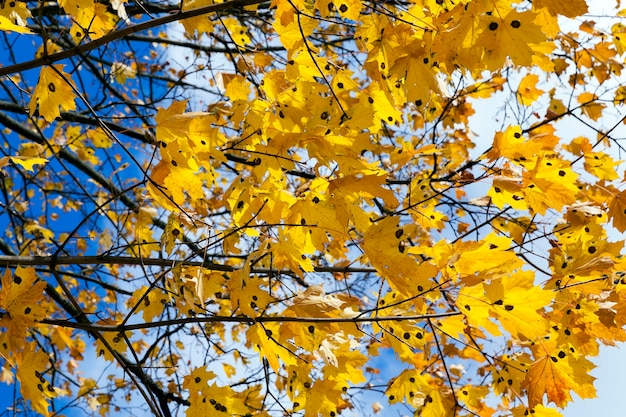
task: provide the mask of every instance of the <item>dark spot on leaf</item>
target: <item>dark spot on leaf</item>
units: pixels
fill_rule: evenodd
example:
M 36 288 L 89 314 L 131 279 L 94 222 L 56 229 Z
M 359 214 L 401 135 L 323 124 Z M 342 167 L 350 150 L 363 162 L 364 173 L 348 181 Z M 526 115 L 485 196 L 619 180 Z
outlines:
M 341 13 L 346 13 L 348 9 L 347 5 L 346 4 L 342 4 L 339 9 Z
M 54 83 L 50 82 L 48 85 L 48 88 L 50 92 L 54 92 L 56 91 L 56 87 L 55 87 Z
M 21 284 L 22 280 L 22 278 L 16 275 L 13 278 L 13 282 L 16 284 Z
M 201 379 L 198 375 L 194 380 L 195 383 L 200 383 L 201 381 Z
M 405 332 L 403 335 L 403 337 L 406 341 L 407 340 L 410 338 L 410 334 L 409 332 Z
M 505 305 L 504 307 L 506 311 L 512 311 L 514 308 L 514 306 L 512 305 Z
M 593 254 L 597 251 L 596 250 L 595 246 L 591 246 L 588 248 L 588 252 L 591 254 Z
M 495 305 L 501 305 L 503 304 L 503 300 L 498 300 L 493 303 Z
M 311 326 L 308 326 L 308 331 L 311 333 L 313 333 L 315 329 L 313 325 L 309 325 Z
M 31 310 L 31 308 L 30 307 L 26 307 L 24 311 L 24 314 L 30 314 Z
M 502 190 L 498 187 L 494 187 L 494 191 L 497 193 L 500 193 L 501 191 Z
M 265 331 L 266 335 L 268 338 L 272 336 L 272 331 L 270 329 L 266 329 Z
M 237 209 L 241 209 L 244 205 L 244 202 L 243 201 L 239 201 L 237 204 Z
M 566 175 L 565 171 L 561 170 L 559 170 L 558 175 L 562 177 Z
M 495 31 L 498 27 L 498 23 L 494 22 L 491 22 L 489 25 L 489 29 L 493 31 Z
M 342 89 L 344 88 L 344 84 L 340 82 L 338 82 L 337 85 L 338 88 Z
M 313 203 L 317 204 L 320 201 L 318 197 L 317 196 L 312 199 Z
M 518 20 L 513 20 L 511 23 L 511 27 L 516 28 L 516 29 L 520 27 L 521 26 L 521 22 Z

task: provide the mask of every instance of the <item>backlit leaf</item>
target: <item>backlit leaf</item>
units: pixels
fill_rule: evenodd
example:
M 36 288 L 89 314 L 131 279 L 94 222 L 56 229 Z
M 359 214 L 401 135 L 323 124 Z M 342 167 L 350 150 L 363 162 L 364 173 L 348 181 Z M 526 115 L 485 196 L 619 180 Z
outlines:
M 31 116 L 39 106 L 39 113 L 45 120 L 49 122 L 60 116 L 59 106 L 63 111 L 75 110 L 76 106 L 75 101 L 76 95 L 73 89 L 73 85 L 70 74 L 63 72 L 63 65 L 53 65 L 54 68 L 46 66 L 41 69 L 38 82 L 30 101 L 29 107 Z

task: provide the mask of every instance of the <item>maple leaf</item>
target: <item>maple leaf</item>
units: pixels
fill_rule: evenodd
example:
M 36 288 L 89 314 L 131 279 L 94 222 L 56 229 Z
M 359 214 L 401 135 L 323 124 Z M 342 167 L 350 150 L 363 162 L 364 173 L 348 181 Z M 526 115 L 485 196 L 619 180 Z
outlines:
M 8 31 L 26 34 L 33 34 L 33 32 L 29 29 L 25 27 L 12 23 L 7 17 L 0 15 L 0 30 L 4 31 Z
M 497 318 L 502 327 L 518 339 L 526 339 L 533 340 L 547 334 L 549 323 L 542 313 L 554 298 L 554 292 L 534 286 L 534 273 L 526 271 L 520 271 L 493 281 L 488 284 L 484 284 L 485 293 L 491 304 L 490 314 Z
M 298 360 L 295 355 L 296 347 L 287 341 L 279 341 L 275 338 L 280 338 L 280 325 L 277 323 L 265 323 L 262 325 L 258 323 L 249 328 L 246 334 L 246 341 L 247 345 L 253 347 L 262 357 L 266 359 L 269 365 L 277 372 L 281 367 L 280 360 L 286 365 L 298 365 Z
M 399 226 L 399 219 L 395 217 L 386 217 L 368 228 L 363 238 L 362 248 L 371 263 L 381 276 L 385 278 L 392 288 L 408 296 L 419 294 L 431 286 L 430 278 L 434 277 L 437 273 L 437 268 L 428 262 L 420 263 L 412 256 L 405 252 L 403 241 L 405 237 L 403 227 Z
M 613 226 L 618 229 L 622 233 L 626 231 L 626 192 L 619 192 L 611 198 L 609 205 L 609 216 L 611 217 Z
M 10 336 L 9 340 L 10 346 L 19 347 L 24 343 L 23 338 L 30 327 L 34 326 L 37 320 L 45 317 L 45 309 L 41 303 L 44 297 L 42 292 L 46 286 L 45 281 L 38 281 L 33 267 L 17 267 L 13 273 L 7 268 L 1 280 L 2 286 L 0 289 L 0 309 L 6 313 L 0 316 L 0 326 L 4 326 L 8 328 L 7 334 Z
M 558 347 L 555 341 L 550 340 L 539 344 L 537 356 L 537 360 L 532 364 L 526 375 L 523 386 L 528 391 L 528 399 L 530 409 L 543 402 L 543 396 L 547 395 L 548 400 L 555 403 L 558 407 L 563 408 L 571 399 L 570 391 L 574 391 L 580 398 L 592 398 L 597 395 L 593 385 L 594 378 L 588 373 L 595 367 L 591 362 L 584 358 L 571 353 L 568 347 Z
M 169 301 L 168 297 L 157 289 L 153 289 L 146 294 L 149 288 L 147 286 L 143 286 L 137 289 L 130 300 L 136 302 L 139 298 L 143 297 L 143 301 L 139 305 L 137 310 L 143 312 L 143 318 L 145 322 L 152 322 L 155 317 L 159 317 L 162 313 L 165 307 L 165 304 Z
M 589 10 L 585 0 L 537 0 L 533 2 L 533 9 L 545 8 L 553 15 L 561 15 L 572 18 L 584 15 Z
M 97 356 L 103 356 L 108 361 L 116 361 L 113 352 L 116 352 L 122 354 L 127 351 L 128 345 L 127 338 L 129 341 L 132 334 L 132 332 L 103 332 L 102 337 L 108 344 L 108 348 L 101 339 L 95 341 Z M 115 320 L 108 319 L 102 320 L 97 324 L 108 325 L 114 325 L 119 324 L 114 321 Z
M 521 12 L 513 9 L 500 18 L 500 11 L 482 18 L 482 32 L 476 40 L 476 46 L 484 48 L 483 61 L 487 69 L 493 70 L 502 66 L 508 56 L 516 65 L 531 66 L 533 53 L 530 45 L 544 42 L 546 38 L 540 27 L 534 24 L 535 14 L 531 12 Z
M 60 116 L 59 107 L 65 111 L 74 110 L 76 109 L 75 101 L 76 95 L 74 91 L 74 85 L 69 74 L 63 72 L 64 65 L 53 65 L 53 67 L 46 66 L 41 69 L 38 82 L 31 98 L 29 106 L 30 112 L 32 116 L 39 105 L 39 113 L 45 120 L 49 122 Z
M 536 74 L 528 74 L 523 78 L 518 86 L 517 95 L 518 100 L 522 105 L 528 106 L 535 102 L 537 99 L 543 95 L 544 91 L 536 88 L 536 84 L 538 83 L 539 79 Z
M 522 191 L 530 208 L 536 212 L 543 215 L 549 207 L 560 211 L 563 206 L 573 204 L 576 200 L 576 195 L 579 191 L 576 185 L 577 176 L 572 170 L 570 164 L 556 157 L 555 155 L 547 154 L 531 159 L 528 166 L 533 168 L 524 173 L 524 186 Z
M 26 156 L 13 156 L 9 157 L 0 157 L 0 169 L 8 165 L 9 161 L 26 169 L 30 171 L 34 171 L 33 166 L 36 165 L 44 164 L 49 161 L 45 158 Z
M 34 410 L 46 416 L 50 416 L 48 400 L 55 397 L 57 395 L 54 388 L 44 377 L 45 372 L 50 366 L 50 358 L 44 351 L 36 348 L 34 343 L 30 343 L 17 353 L 15 359 L 17 371 L 16 376 L 20 384 L 20 390 L 24 399 L 29 400 Z

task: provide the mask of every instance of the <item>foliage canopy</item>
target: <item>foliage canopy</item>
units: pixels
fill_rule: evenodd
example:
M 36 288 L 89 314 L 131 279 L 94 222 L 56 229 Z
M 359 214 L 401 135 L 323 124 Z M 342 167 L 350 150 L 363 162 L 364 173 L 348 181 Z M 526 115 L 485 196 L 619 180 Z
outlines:
M 626 193 L 618 159 L 626 88 L 621 84 L 626 38 L 619 2 L 606 15 L 589 15 L 586 0 L 414 0 L 410 1 L 312 0 L 183 0 L 179 3 L 111 0 L 4 0 L 0 9 L 2 41 L 0 123 L 3 127 L 0 258 L 3 268 L 0 290 L 0 382 L 20 386 L 13 402 L 14 411 L 64 416 L 76 408 L 102 415 L 121 412 L 195 416 L 368 415 L 391 409 L 426 417 L 463 416 L 558 416 L 575 394 L 584 399 L 596 396 L 590 371 L 600 345 L 626 341 L 626 261 L 621 257 L 626 229 Z

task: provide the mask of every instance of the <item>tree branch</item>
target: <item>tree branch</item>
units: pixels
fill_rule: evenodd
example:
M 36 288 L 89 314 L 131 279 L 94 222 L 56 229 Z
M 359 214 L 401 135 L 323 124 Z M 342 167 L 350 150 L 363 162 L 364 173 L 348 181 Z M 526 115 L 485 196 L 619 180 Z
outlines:
M 150 29 L 170 23 L 194 17 L 225 10 L 263 3 L 266 0 L 233 0 L 222 3 L 213 4 L 203 7 L 186 11 L 182 11 L 144 22 L 138 23 L 110 33 L 98 39 L 70 49 L 46 56 L 21 63 L 4 67 L 0 67 L 0 76 L 8 75 L 40 67 L 44 65 L 50 65 L 61 60 L 84 54 L 100 47 L 121 39 L 132 34 Z

